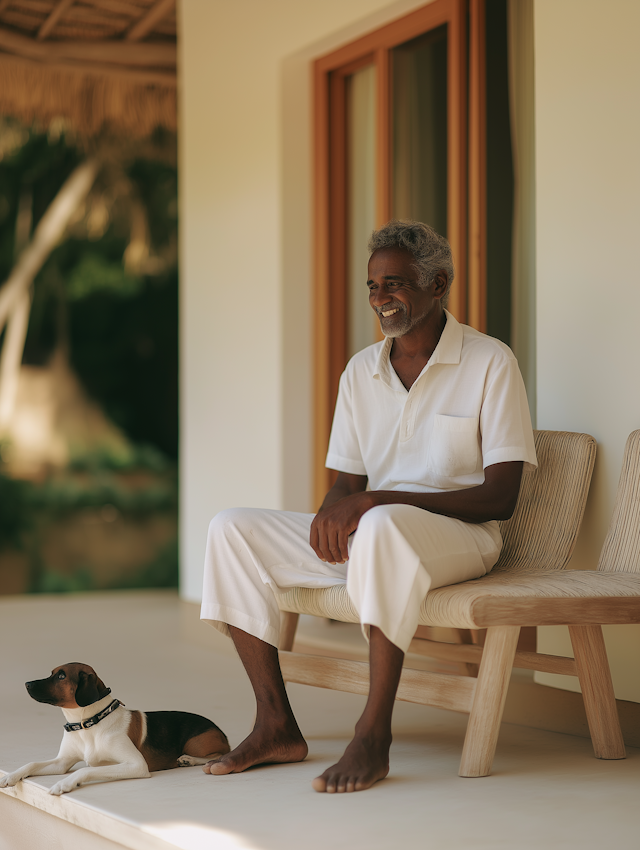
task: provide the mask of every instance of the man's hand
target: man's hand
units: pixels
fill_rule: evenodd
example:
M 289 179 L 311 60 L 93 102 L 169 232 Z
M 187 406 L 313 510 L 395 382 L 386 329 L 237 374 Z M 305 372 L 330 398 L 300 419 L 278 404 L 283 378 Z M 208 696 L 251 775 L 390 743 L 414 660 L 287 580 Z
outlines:
M 333 564 L 338 563 L 343 563 L 348 560 L 348 536 L 357 529 L 361 516 L 375 504 L 369 493 L 363 492 L 344 497 L 330 506 L 321 510 L 315 517 L 311 527 L 310 544 L 320 559 Z
M 384 504 L 406 504 L 471 523 L 481 523 L 494 519 L 506 520 L 511 516 L 515 507 L 520 487 L 523 465 L 521 461 L 494 464 L 485 469 L 485 481 L 481 485 L 467 489 L 432 493 L 419 493 L 388 490 L 366 491 L 367 477 L 339 472 L 336 482 L 327 495 L 311 526 L 310 545 L 321 560 L 334 564 L 348 561 L 348 536 L 357 529 L 361 516 L 374 506 Z
M 319 511 L 312 523 L 310 535 L 310 545 L 321 560 L 331 563 L 344 563 L 348 558 L 348 536 L 356 530 L 361 516 L 375 504 L 370 493 L 365 492 L 368 478 L 364 476 L 339 472 L 335 483 L 327 494 Z

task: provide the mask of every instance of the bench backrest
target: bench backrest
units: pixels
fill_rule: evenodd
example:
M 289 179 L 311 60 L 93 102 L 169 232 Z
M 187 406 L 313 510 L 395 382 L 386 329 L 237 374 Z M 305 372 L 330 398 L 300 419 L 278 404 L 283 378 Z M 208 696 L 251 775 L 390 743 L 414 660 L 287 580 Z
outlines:
M 640 572 L 640 430 L 631 433 L 627 439 L 614 509 L 607 536 L 602 549 L 598 566 L 598 571 Z
M 492 571 L 547 571 L 564 569 L 573 551 L 583 516 L 596 454 L 596 443 L 593 437 L 581 433 L 546 431 L 534 431 L 538 469 L 523 476 L 521 488 L 515 511 L 511 519 L 500 523 L 504 544 L 499 560 Z

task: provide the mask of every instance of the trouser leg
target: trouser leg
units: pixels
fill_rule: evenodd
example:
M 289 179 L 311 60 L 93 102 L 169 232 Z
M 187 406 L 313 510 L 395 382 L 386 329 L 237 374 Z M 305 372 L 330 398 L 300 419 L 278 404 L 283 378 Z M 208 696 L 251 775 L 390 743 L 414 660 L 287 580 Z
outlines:
M 226 635 L 230 624 L 274 646 L 279 644 L 280 614 L 276 595 L 290 587 L 327 587 L 347 581 L 347 589 L 368 635 L 368 625 L 377 626 L 390 641 L 405 653 L 417 627 L 420 607 L 429 589 L 483 576 L 497 560 L 501 543 L 495 524 L 473 525 L 405 505 L 378 506 L 365 513 L 353 537 L 348 564 L 328 564 L 318 559 L 308 543 L 313 514 L 251 509 L 233 509 L 218 514 L 210 525 L 207 546 L 201 617 Z
M 352 541 L 347 576 L 347 591 L 359 613 L 364 633 L 368 636 L 368 626 L 377 626 L 391 642 L 406 652 L 417 627 L 421 605 L 430 589 L 479 577 L 486 574 L 497 560 L 500 549 L 500 540 L 494 524 L 474 525 L 405 505 L 377 506 L 364 514 Z
M 232 509 L 219 513 L 210 523 L 206 549 L 201 617 L 223 633 L 229 635 L 228 625 L 234 626 L 274 646 L 279 645 L 280 613 L 277 601 L 277 593 L 290 587 L 326 587 L 346 581 L 346 565 L 329 565 L 318 559 L 309 544 L 309 533 L 314 514 L 256 509 Z

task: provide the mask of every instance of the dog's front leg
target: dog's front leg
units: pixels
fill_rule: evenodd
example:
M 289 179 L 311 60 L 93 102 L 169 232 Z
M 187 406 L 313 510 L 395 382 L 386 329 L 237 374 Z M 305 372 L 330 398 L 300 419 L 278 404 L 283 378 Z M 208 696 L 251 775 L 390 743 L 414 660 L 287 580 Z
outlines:
M 142 756 L 139 760 L 111 765 L 83 768 L 63 778 L 50 789 L 49 793 L 55 795 L 61 795 L 90 782 L 100 782 L 138 778 L 147 778 L 151 776 L 146 762 Z
M 59 755 L 54 759 L 42 762 L 33 762 L 23 766 L 17 770 L 7 774 L 0 778 L 0 788 L 15 786 L 20 781 L 30 776 L 64 774 L 68 772 L 81 758 L 76 755 L 71 756 L 67 755 Z

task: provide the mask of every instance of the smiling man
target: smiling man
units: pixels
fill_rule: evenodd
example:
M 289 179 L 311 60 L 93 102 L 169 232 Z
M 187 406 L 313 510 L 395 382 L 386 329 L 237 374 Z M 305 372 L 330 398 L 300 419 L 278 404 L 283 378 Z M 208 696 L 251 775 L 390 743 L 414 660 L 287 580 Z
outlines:
M 316 791 L 333 793 L 364 790 L 388 774 L 392 713 L 404 656 L 418 624 L 420 608 L 430 589 L 484 576 L 497 561 L 502 543 L 497 521 L 512 516 L 523 471 L 535 467 L 536 459 L 527 401 L 516 359 L 506 345 L 460 323 L 445 309 L 454 272 L 448 241 L 420 222 L 391 222 L 371 236 L 367 287 L 385 339 L 352 357 L 342 375 L 326 463 L 339 474 L 317 515 L 254 509 L 222 511 L 209 526 L 201 617 L 232 638 L 252 684 L 258 702 L 254 731 L 229 754 L 203 768 L 210 774 L 238 773 L 256 764 L 294 762 L 304 759 L 308 749 L 288 702 L 277 655 L 280 621 L 277 594 L 291 587 L 326 587 L 345 582 L 370 646 L 370 689 L 366 706 L 343 757 L 312 782 Z

